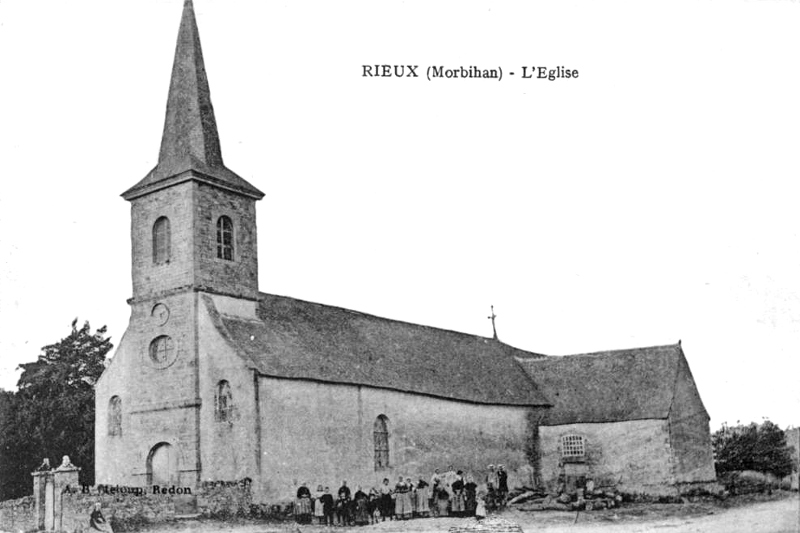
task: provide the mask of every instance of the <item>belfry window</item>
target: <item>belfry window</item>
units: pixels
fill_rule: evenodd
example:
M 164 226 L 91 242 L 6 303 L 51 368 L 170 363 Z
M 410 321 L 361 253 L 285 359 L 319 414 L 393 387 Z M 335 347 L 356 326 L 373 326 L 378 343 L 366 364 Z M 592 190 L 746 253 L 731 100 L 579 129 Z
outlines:
M 153 227 L 152 237 L 153 261 L 156 264 L 161 264 L 169 262 L 170 258 L 170 248 L 171 242 L 170 227 L 170 223 L 167 217 L 163 216 L 157 219 Z
M 108 436 L 122 436 L 122 402 L 120 396 L 114 396 L 109 400 L 108 413 Z
M 231 261 L 234 259 L 233 228 L 233 224 L 230 218 L 226 216 L 221 216 L 217 221 L 216 235 L 217 245 L 217 258 Z
M 389 467 L 389 443 L 388 418 L 384 415 L 379 415 L 374 422 L 374 463 L 376 471 L 382 470 Z
M 229 382 L 225 380 L 220 380 L 217 386 L 215 397 L 215 419 L 218 421 L 230 421 L 233 407 L 232 400 L 232 395 Z

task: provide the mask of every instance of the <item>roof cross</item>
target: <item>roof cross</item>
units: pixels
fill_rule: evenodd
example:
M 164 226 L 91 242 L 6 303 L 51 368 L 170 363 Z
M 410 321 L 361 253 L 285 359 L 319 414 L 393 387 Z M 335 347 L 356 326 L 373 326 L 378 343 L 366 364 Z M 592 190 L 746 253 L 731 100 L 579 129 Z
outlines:
M 495 318 L 498 316 L 494 313 L 493 304 L 491 307 L 491 315 L 486 318 L 491 319 L 493 331 L 493 337 L 496 341 L 498 339 L 495 322 Z

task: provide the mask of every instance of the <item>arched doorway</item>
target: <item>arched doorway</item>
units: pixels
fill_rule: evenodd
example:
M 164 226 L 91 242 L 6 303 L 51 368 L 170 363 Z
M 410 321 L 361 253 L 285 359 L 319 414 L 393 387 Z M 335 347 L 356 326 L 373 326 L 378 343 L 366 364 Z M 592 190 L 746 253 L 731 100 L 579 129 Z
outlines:
M 177 454 L 175 448 L 168 443 L 163 442 L 155 445 L 150 451 L 147 460 L 147 485 L 170 485 L 175 484 L 178 480 L 178 469 Z

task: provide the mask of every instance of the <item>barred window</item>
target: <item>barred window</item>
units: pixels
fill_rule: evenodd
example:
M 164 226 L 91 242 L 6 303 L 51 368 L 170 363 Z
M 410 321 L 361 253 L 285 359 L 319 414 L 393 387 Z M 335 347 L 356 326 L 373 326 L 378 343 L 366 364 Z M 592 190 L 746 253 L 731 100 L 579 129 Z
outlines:
M 171 242 L 170 227 L 170 223 L 167 217 L 162 216 L 155 221 L 153 228 L 152 236 L 153 262 L 159 264 L 169 262 L 170 258 L 170 248 Z
M 585 454 L 584 438 L 582 436 L 574 435 L 567 435 L 562 437 L 561 441 L 562 447 L 561 454 L 563 459 L 580 459 L 584 458 Z
M 217 258 L 232 261 L 234 257 L 233 232 L 233 224 L 230 218 L 226 216 L 220 216 L 217 222 L 217 231 L 216 235 L 217 243 Z
M 108 436 L 122 436 L 122 417 L 121 398 L 118 396 L 114 396 L 109 400 L 108 417 Z
M 225 380 L 221 380 L 218 384 L 215 396 L 215 419 L 218 421 L 230 421 L 232 412 L 232 395 L 229 382 Z
M 374 422 L 374 456 L 375 470 L 377 471 L 385 469 L 389 467 L 389 443 L 388 418 L 384 415 L 379 415 Z

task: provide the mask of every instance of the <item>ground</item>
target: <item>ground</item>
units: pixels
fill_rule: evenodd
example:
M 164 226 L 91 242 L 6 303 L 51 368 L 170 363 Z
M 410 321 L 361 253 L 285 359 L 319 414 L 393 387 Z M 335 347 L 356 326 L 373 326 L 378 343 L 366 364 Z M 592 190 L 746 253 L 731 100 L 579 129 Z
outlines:
M 707 502 L 676 504 L 629 504 L 620 509 L 578 513 L 572 512 L 530 512 L 510 510 L 501 514 L 502 518 L 519 524 L 526 533 L 535 531 L 581 533 L 600 530 L 610 533 L 634 533 L 656 531 L 671 533 L 800 533 L 800 499 L 797 493 L 780 493 L 770 497 L 741 497 L 723 502 Z M 252 522 L 230 523 L 215 521 L 184 521 L 149 529 L 148 532 L 186 533 L 192 532 L 211 533 L 393 533 L 409 531 L 420 533 L 447 533 L 449 528 L 474 519 L 441 518 L 388 522 L 357 528 L 327 528 L 319 526 L 299 526 L 293 523 L 262 523 Z

